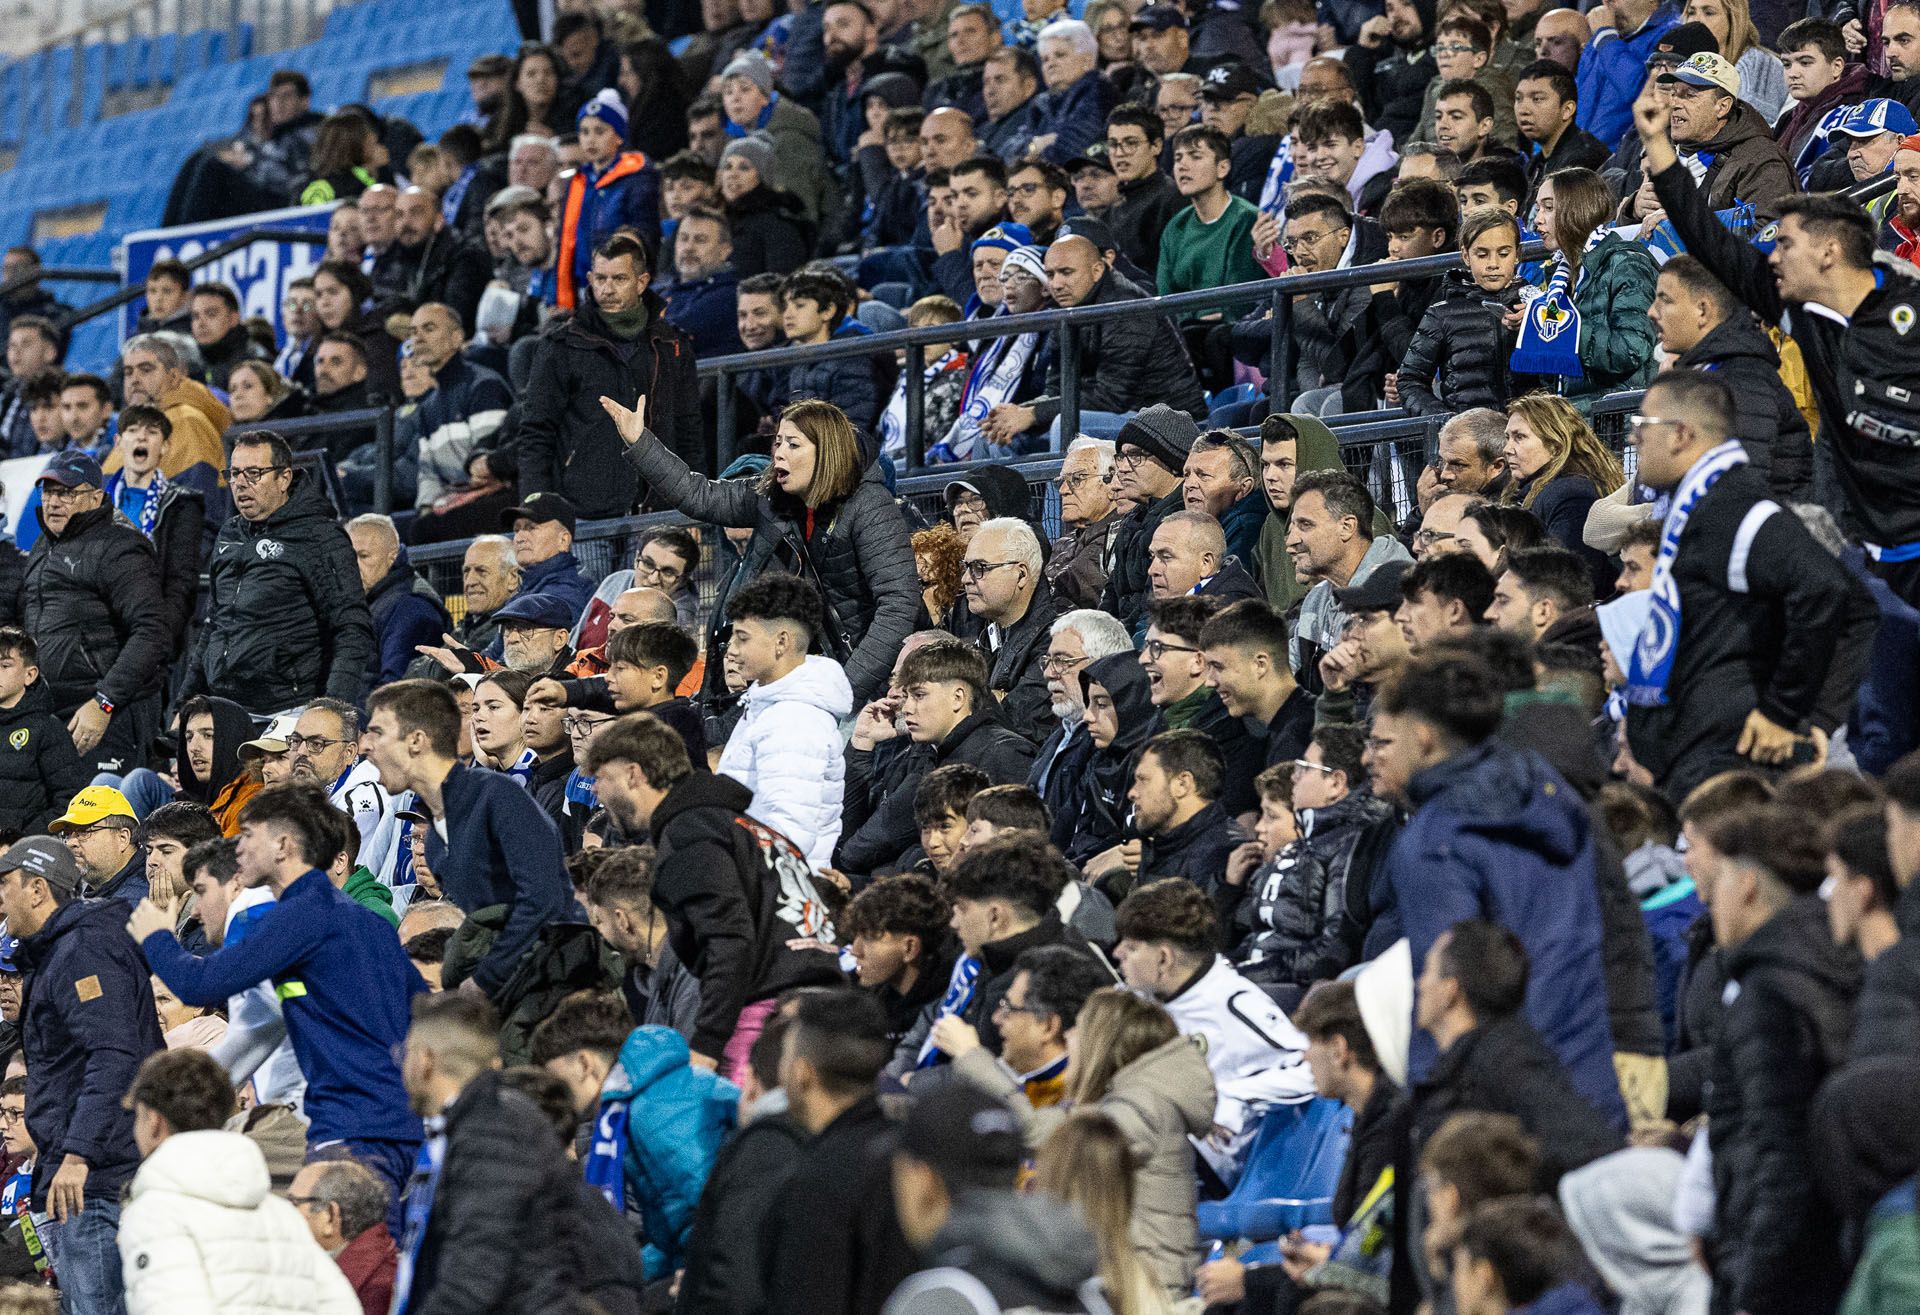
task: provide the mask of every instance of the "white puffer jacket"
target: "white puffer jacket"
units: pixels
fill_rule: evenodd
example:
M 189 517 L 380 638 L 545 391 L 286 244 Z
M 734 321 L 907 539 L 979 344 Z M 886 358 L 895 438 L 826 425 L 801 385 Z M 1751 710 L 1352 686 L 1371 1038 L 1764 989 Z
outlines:
M 839 724 L 854 708 L 850 682 L 838 661 L 816 654 L 780 680 L 751 686 L 742 694 L 743 713 L 727 741 L 716 770 L 754 791 L 748 815 L 786 835 L 816 869 L 828 867 L 840 833 L 845 777 L 844 743 Z
M 318 1246 L 296 1207 L 270 1193 L 269 1171 L 259 1148 L 244 1135 L 222 1131 L 199 1131 L 173 1135 L 154 1150 L 133 1178 L 117 1234 L 129 1315 L 361 1315 L 362 1305 L 334 1261 Z

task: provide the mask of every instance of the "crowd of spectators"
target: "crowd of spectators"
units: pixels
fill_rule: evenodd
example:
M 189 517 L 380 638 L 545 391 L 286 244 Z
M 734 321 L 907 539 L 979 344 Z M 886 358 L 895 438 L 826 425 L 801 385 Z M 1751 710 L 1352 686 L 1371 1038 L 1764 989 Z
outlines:
M 275 74 L 247 136 L 194 153 L 168 202 L 175 221 L 330 203 L 326 258 L 283 290 L 278 334 L 229 287 L 162 260 L 112 378 L 62 368 L 68 322 L 26 248 L 7 253 L 0 448 L 45 459 L 0 556 L 0 1084 L 2 1312 L 57 1291 L 68 1315 L 179 1310 L 1354 1315 L 1862 1315 L 1920 1304 L 1913 1091 L 1920 1076 L 1920 371 L 1905 351 L 1920 314 L 1920 6 L 1750 8 L 1745 0 L 1611 0 L 1588 11 L 1476 0 L 1025 3 L 711 1 L 522 16 L 529 44 L 472 64 L 473 114 L 433 142 L 358 105 L 318 112 L 299 73 Z M 1162 314 L 1155 297 L 1372 267 L 1293 298 L 1277 335 L 1271 290 Z M 1391 407 L 1429 420 L 1425 451 L 1353 442 L 1342 419 Z M 970 340 L 975 320 L 1096 305 L 1107 318 Z M 951 328 L 920 360 L 847 342 L 911 325 Z M 895 491 L 917 455 L 951 468 L 932 512 Z M 459 592 L 435 589 L 409 552 L 461 543 Z M 786 346 L 794 363 L 701 376 L 699 361 Z

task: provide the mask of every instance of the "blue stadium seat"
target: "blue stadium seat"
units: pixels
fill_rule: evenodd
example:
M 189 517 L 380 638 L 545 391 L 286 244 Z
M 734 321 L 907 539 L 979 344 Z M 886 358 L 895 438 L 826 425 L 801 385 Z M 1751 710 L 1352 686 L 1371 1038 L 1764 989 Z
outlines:
M 1317 1098 L 1303 1105 L 1271 1107 L 1265 1115 L 1248 1151 L 1246 1165 L 1232 1192 L 1224 1200 L 1201 1203 L 1198 1210 L 1199 1233 L 1205 1239 L 1271 1240 L 1299 1228 L 1331 1222 L 1331 1203 L 1348 1147 L 1351 1113 L 1343 1104 L 1326 1098 Z

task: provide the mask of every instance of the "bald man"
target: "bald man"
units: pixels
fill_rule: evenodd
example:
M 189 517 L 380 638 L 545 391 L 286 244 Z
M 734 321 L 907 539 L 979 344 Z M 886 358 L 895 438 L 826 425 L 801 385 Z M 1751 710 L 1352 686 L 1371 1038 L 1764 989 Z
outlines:
M 1592 36 L 1592 29 L 1586 17 L 1574 9 L 1553 9 L 1540 16 L 1534 32 L 1535 58 L 1560 64 L 1570 73 L 1577 72 L 1582 51 Z
M 1178 330 L 1167 317 L 1142 316 L 1087 326 L 1079 332 L 1081 377 L 1078 433 L 1101 438 L 1116 438 L 1132 413 L 1161 403 L 1199 420 L 1206 416 L 1205 398 Z M 1064 307 L 1127 302 L 1144 299 L 1148 294 L 1114 273 L 1102 253 L 1085 237 L 1070 234 L 1050 244 L 1044 260 L 1047 282 L 1056 304 Z M 1020 434 L 1042 430 L 1058 431 L 1061 417 L 1061 372 L 1057 359 L 1050 365 L 1044 394 L 1025 405 L 1002 404 L 991 410 L 983 427 L 993 441 L 1003 443 Z
M 468 465 L 474 455 L 496 433 L 513 401 L 507 384 L 496 372 L 471 362 L 464 356 L 465 336 L 459 315 L 446 304 L 429 301 L 411 315 L 409 341 L 413 355 L 434 377 L 434 384 L 408 420 L 418 434 L 419 469 L 415 495 L 415 507 L 424 512 L 446 493 L 466 486 Z
M 444 304 L 458 316 L 464 333 L 471 332 L 481 295 L 492 277 L 491 261 L 483 246 L 467 242 L 445 222 L 439 196 L 430 189 L 412 186 L 401 193 L 396 206 L 397 243 L 413 266 L 405 291 L 413 301 Z
M 1466 550 L 1458 538 L 1459 527 L 1467 507 L 1482 499 L 1474 495 L 1447 492 L 1434 501 L 1425 512 L 1421 524 L 1412 541 L 1412 551 L 1417 560 Z
M 928 171 L 939 169 L 951 170 L 978 153 L 979 149 L 972 120 L 958 108 L 943 107 L 930 112 L 923 121 L 920 134 L 922 149 L 922 168 Z
M 368 665 L 372 687 L 402 678 L 415 658 L 418 645 L 437 644 L 453 624 L 433 587 L 414 573 L 393 521 L 385 515 L 369 514 L 351 519 L 346 526 L 355 554 L 360 580 L 374 623 L 376 646 Z
M 1153 536 L 1148 551 L 1148 578 L 1152 599 L 1159 601 L 1193 594 L 1230 600 L 1260 596 L 1258 587 L 1236 558 L 1229 556 L 1225 536 L 1219 521 L 1204 513 L 1184 511 L 1165 516 Z

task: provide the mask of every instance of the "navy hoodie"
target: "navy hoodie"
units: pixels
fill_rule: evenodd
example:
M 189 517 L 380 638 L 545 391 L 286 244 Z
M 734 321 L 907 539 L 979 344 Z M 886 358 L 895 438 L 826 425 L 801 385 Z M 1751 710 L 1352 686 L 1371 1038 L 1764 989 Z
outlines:
M 60 907 L 39 931 L 21 940 L 21 965 L 27 972 L 21 1019 L 22 1050 L 28 1067 L 26 1126 L 38 1150 L 32 1194 L 33 1208 L 45 1210 L 47 1185 L 68 1153 L 85 1159 L 89 1169 L 84 1191 L 87 1200 L 116 1201 L 141 1160 L 132 1135 L 132 1114 L 120 1104 L 143 1060 L 164 1047 L 150 982 L 138 950 L 125 930 L 128 909 L 118 901 L 75 900 Z
M 428 865 L 440 881 L 448 899 L 467 914 L 494 905 L 510 905 L 509 920 L 472 976 L 491 997 L 500 993 L 544 924 L 564 920 L 583 921 L 575 904 L 558 831 L 550 817 L 516 779 L 504 773 L 457 763 L 442 786 L 447 835 L 460 837 L 459 847 L 451 849 L 435 827 L 427 837 Z
M 398 1061 L 410 1026 L 412 996 L 428 989 L 401 947 L 391 925 L 334 887 L 324 873 L 314 868 L 288 886 L 240 939 L 201 959 L 186 952 L 170 932 L 155 932 L 141 944 L 148 964 L 185 1004 L 213 1006 L 262 982 L 273 981 L 296 1058 L 307 1081 L 305 1101 L 310 1146 L 345 1139 L 418 1143 L 422 1125 L 411 1109 Z M 113 906 L 123 924 L 126 910 Z

